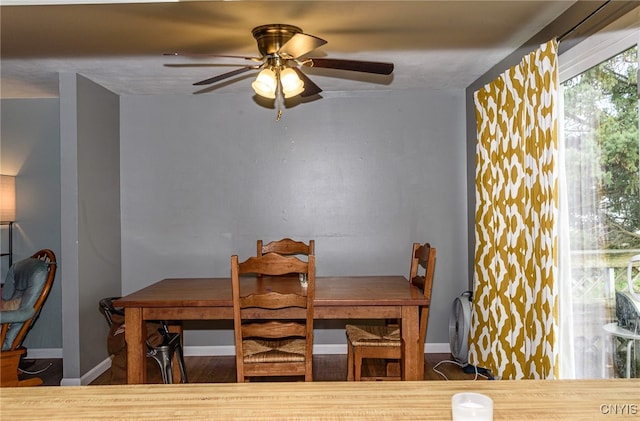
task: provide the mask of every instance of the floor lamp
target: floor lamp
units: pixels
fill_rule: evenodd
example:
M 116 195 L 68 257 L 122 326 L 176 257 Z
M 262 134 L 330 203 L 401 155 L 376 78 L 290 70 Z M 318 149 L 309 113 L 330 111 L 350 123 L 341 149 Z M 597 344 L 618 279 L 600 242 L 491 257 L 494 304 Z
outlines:
M 9 267 L 11 267 L 13 258 L 13 249 L 12 238 L 13 224 L 15 221 L 16 198 L 15 191 L 15 176 L 4 175 L 0 175 L 0 225 L 8 225 L 8 234 L 9 238 L 8 245 L 8 252 L 0 253 L 0 257 L 8 256 Z

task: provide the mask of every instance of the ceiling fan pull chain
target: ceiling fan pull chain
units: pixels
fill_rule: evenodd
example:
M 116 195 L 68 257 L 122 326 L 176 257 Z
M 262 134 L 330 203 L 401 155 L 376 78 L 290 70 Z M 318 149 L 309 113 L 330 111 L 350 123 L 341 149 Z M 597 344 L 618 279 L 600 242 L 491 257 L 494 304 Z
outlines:
M 281 72 L 279 66 L 276 69 L 276 81 L 277 79 L 276 87 L 276 108 L 277 110 L 276 121 L 280 121 L 282 114 L 282 109 L 284 105 L 284 97 L 282 91 L 282 86 L 280 78 L 280 74 Z

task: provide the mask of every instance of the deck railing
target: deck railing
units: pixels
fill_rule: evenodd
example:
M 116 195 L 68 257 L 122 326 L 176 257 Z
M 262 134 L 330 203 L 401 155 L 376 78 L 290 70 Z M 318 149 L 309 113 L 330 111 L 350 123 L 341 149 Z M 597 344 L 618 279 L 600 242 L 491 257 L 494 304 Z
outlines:
M 623 342 L 606 334 L 603 329 L 604 325 L 615 321 L 615 291 L 628 289 L 627 268 L 631 256 L 639 254 L 640 250 L 597 251 L 576 251 L 571 254 L 572 272 L 573 320 L 576 371 L 581 378 L 597 378 L 624 377 L 627 348 Z M 640 349 L 640 343 L 636 343 L 636 358 L 632 359 L 635 363 L 631 371 L 636 377 L 640 376 Z

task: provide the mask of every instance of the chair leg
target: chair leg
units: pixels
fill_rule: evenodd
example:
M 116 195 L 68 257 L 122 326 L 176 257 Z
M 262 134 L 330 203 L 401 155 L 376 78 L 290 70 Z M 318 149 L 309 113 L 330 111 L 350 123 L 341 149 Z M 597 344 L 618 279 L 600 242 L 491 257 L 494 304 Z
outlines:
M 160 349 L 156 348 L 149 352 L 148 356 L 152 357 L 157 363 L 161 372 L 162 380 L 164 384 L 169 384 L 173 383 L 173 377 L 171 360 L 172 356 L 168 349 Z
M 19 349 L 12 351 L 2 351 L 0 361 L 0 386 L 7 386 L 14 387 L 19 385 L 18 372 L 19 363 L 22 356 L 26 353 L 26 349 Z
M 21 358 L 26 354 L 26 348 L 19 348 L 12 351 L 2 351 L 0 355 L 0 386 L 16 387 L 29 386 L 37 386 L 43 384 L 42 378 L 36 377 L 19 381 L 18 371 Z
M 167 353 L 163 353 L 163 358 L 162 365 L 161 369 L 163 373 L 163 382 L 166 384 L 173 384 L 172 356 L 173 357 L 171 352 Z
M 386 360 L 385 362 L 386 376 L 390 378 L 401 378 L 401 366 L 400 361 L 394 360 Z
M 43 384 L 43 380 L 41 378 L 35 377 L 36 378 L 32 378 L 18 381 L 18 386 L 20 387 L 26 387 L 39 386 Z
M 354 356 L 353 347 L 350 342 L 349 344 L 348 342 L 347 351 L 347 381 L 353 381 L 354 379 Z
M 176 334 L 171 334 L 173 335 L 165 345 L 150 348 L 147 355 L 156 361 L 161 371 L 163 383 L 168 384 L 173 384 L 173 363 L 174 357 L 177 360 L 182 384 L 188 382 L 182 347 L 180 343 L 180 337 Z
M 159 330 L 163 337 L 163 344 L 159 346 L 154 347 L 148 344 L 148 356 L 154 358 L 160 367 L 163 383 L 172 385 L 174 377 L 174 357 L 177 363 L 182 384 L 188 382 L 181 341 L 182 338 L 180 326 L 177 332 L 170 332 L 169 328 L 166 322 L 162 321 Z M 176 375 L 179 373 L 176 370 Z
M 363 361 L 362 354 L 360 347 L 355 347 L 353 354 L 354 356 L 353 360 L 354 362 L 354 380 L 357 381 L 361 381 L 362 369 L 362 365 Z
M 182 345 L 178 344 L 175 349 L 175 351 L 177 358 L 180 371 L 181 378 L 181 382 L 184 383 L 188 383 L 186 368 L 185 364 L 182 349 Z

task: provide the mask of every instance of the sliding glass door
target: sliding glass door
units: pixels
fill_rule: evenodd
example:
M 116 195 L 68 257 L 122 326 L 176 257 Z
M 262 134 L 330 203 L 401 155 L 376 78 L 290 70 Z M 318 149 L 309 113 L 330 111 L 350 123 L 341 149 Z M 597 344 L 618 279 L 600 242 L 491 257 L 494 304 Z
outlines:
M 627 288 L 627 266 L 631 257 L 640 253 L 640 152 L 638 92 L 638 50 L 639 30 L 628 27 L 594 36 L 560 56 L 560 73 L 563 101 L 563 124 L 565 205 L 561 210 L 565 221 L 561 230 L 560 266 L 565 275 L 560 296 L 561 326 L 565 352 L 561 357 L 563 377 L 588 378 L 625 377 L 626 373 L 626 353 L 635 350 L 626 346 L 627 342 L 608 333 L 603 326 L 615 321 L 615 291 Z M 631 359 L 631 376 L 640 377 L 640 340 Z

